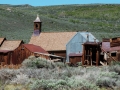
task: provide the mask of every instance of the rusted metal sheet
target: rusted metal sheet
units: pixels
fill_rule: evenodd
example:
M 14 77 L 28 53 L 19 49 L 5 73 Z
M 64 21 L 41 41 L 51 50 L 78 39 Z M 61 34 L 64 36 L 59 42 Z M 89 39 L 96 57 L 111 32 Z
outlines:
M 44 49 L 39 46 L 38 46 L 31 44 L 23 44 L 23 46 L 32 52 L 39 52 L 44 53 L 48 53 L 48 52 L 44 50 Z
M 102 50 L 103 48 L 106 52 L 115 51 L 120 51 L 120 43 L 119 46 L 114 47 L 110 47 L 110 42 L 102 42 Z

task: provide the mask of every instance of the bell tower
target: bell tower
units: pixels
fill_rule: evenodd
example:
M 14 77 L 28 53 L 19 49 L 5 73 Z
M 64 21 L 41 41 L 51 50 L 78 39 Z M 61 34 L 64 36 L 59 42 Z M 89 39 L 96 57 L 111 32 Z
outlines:
M 41 23 L 40 19 L 38 14 L 36 18 L 34 21 L 34 30 L 33 34 L 34 36 L 38 36 L 40 34 L 41 30 L 41 26 L 42 22 Z

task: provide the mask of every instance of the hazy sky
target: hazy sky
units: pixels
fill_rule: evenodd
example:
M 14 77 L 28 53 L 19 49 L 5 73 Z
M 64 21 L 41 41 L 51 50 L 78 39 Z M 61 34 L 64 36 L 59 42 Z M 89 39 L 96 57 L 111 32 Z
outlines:
M 92 4 L 96 3 L 109 4 L 120 4 L 120 0 L 0 0 L 0 4 L 9 4 L 16 5 L 25 4 L 29 4 L 33 6 L 43 6 L 54 5 L 58 5 L 73 4 Z

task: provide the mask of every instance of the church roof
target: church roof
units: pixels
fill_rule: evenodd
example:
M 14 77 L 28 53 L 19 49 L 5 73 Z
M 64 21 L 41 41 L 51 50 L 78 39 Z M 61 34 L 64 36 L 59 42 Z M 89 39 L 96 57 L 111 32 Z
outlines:
M 52 33 L 40 33 L 40 35 L 38 36 L 32 36 L 30 42 L 28 43 L 40 46 L 47 51 L 53 51 L 66 50 L 66 45 L 69 41 L 77 32 L 54 32 Z

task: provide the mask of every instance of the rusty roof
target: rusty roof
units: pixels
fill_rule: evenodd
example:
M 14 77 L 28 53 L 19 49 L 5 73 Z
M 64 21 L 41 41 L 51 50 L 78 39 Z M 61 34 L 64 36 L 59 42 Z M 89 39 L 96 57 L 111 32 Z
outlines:
M 111 51 L 116 51 L 120 50 L 120 46 L 112 47 L 110 47 L 110 42 L 102 42 L 102 49 L 103 49 L 108 52 Z
M 70 53 L 69 56 L 82 56 L 82 53 Z
M 55 51 L 62 50 L 66 50 L 66 45 L 70 40 L 77 32 L 55 32 L 51 33 L 40 33 L 40 35 L 38 36 L 32 36 L 30 42 L 28 43 L 40 46 L 46 50 L 47 51 Z
M 25 47 L 32 52 L 36 52 L 49 54 L 47 53 L 49 52 L 47 52 L 42 48 L 39 46 L 38 46 L 31 44 L 23 44 L 24 48 Z
M 19 45 L 23 42 L 20 40 L 16 41 L 4 41 L 4 42 L 0 48 L 0 50 L 15 50 L 18 46 L 19 48 Z
M 0 45 L 1 45 L 6 38 L 0 38 Z

